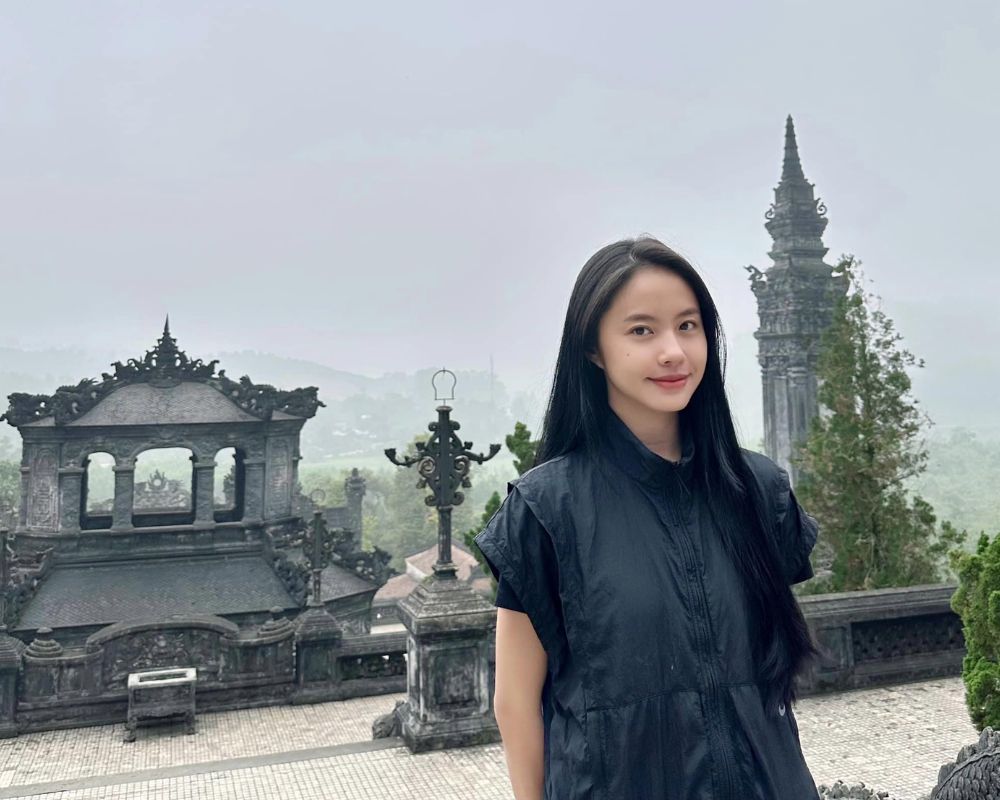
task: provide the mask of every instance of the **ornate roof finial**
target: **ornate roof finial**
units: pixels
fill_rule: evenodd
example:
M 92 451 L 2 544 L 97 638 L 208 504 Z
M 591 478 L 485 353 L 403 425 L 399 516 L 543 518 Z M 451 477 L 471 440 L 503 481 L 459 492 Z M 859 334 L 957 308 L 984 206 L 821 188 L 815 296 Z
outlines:
M 162 372 L 170 371 L 172 368 L 185 365 L 188 361 L 186 355 L 178 349 L 176 340 L 169 332 L 169 317 L 167 317 L 162 335 L 153 350 L 147 352 L 145 359 L 147 365 L 154 366 Z
M 792 116 L 789 114 L 786 120 L 784 154 L 783 168 L 782 173 L 781 180 L 786 181 L 792 179 L 805 179 L 799 156 L 793 121 Z
M 75 386 L 62 386 L 53 396 L 16 393 L 9 395 L 10 407 L 0 418 L 17 427 L 52 416 L 56 425 L 63 425 L 80 417 L 96 405 L 110 392 L 125 384 L 145 383 L 160 388 L 169 388 L 185 381 L 197 381 L 211 385 L 248 413 L 261 419 L 270 420 L 274 411 L 301 417 L 312 417 L 323 404 L 317 397 L 317 387 L 307 387 L 284 392 L 266 384 L 255 385 L 247 375 L 236 381 L 229 379 L 221 369 L 216 375 L 217 359 L 206 363 L 199 359 L 193 359 L 177 347 L 176 341 L 169 331 L 169 317 L 167 317 L 162 335 L 153 348 L 142 357 L 113 362 L 114 374 L 102 373 L 102 380 L 84 379 Z

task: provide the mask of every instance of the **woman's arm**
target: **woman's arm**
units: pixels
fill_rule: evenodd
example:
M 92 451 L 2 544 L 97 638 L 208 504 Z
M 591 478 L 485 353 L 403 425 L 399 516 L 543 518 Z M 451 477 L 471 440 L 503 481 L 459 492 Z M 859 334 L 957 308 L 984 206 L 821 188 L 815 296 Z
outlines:
M 544 742 L 541 696 L 547 668 L 547 656 L 526 613 L 498 607 L 496 631 L 496 667 L 494 709 L 503 744 L 515 800 L 543 800 Z

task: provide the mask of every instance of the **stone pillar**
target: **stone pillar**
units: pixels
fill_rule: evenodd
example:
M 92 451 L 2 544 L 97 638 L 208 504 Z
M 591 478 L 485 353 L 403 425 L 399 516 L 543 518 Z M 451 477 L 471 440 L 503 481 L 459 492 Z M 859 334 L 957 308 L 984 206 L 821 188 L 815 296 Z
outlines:
M 260 523 L 263 519 L 265 458 L 245 458 L 244 463 L 244 520 L 248 523 Z
M 291 699 L 292 704 L 313 703 L 341 699 L 341 678 L 337 656 L 344 630 L 334 616 L 321 606 L 311 606 L 299 615 L 295 623 L 296 659 L 296 688 Z
M 466 583 L 453 577 L 440 577 L 435 574 L 421 583 L 399 603 L 399 617 L 409 632 L 407 649 L 408 674 L 407 701 L 395 710 L 402 736 L 412 753 L 500 741 L 500 734 L 491 707 L 489 680 L 490 633 L 496 623 L 496 607 Z
M 18 524 L 17 530 L 21 531 L 25 530 L 27 526 L 28 511 L 30 488 L 30 477 L 31 471 L 29 466 L 21 466 L 20 471 L 21 478 L 20 485 L 20 494 Z
M 80 533 L 80 517 L 82 497 L 82 487 L 85 469 L 81 467 L 60 467 L 59 472 L 59 531 L 65 533 Z
M 357 468 L 352 468 L 350 476 L 345 479 L 345 493 L 348 511 L 348 523 L 355 549 L 362 550 L 363 519 L 362 508 L 362 500 L 366 490 L 366 481 L 360 474 Z
M 10 738 L 18 735 L 16 720 L 17 694 L 17 681 L 22 663 L 23 643 L 7 634 L 4 626 L 0 624 L 0 738 Z
M 266 519 L 276 519 L 292 515 L 291 502 L 292 495 L 293 459 L 292 444 L 288 436 L 268 437 L 266 449 L 266 470 L 264 482 L 264 515 Z
M 214 487 L 216 462 L 212 459 L 206 460 L 199 459 L 194 461 L 196 507 L 195 508 L 195 525 L 202 526 L 214 525 Z
M 134 460 L 124 464 L 116 464 L 113 468 L 115 480 L 112 519 L 112 530 L 127 530 L 133 527 L 132 520 L 134 501 L 134 481 L 135 465 Z
M 799 676 L 798 683 L 804 691 L 815 692 L 850 689 L 854 668 L 851 624 L 849 620 L 834 621 L 816 620 L 809 620 L 811 632 L 819 650 L 819 656 L 812 664 L 807 673 Z
M 53 639 L 52 628 L 42 627 L 36 631 L 36 636 L 24 652 L 24 674 L 22 694 L 26 702 L 34 702 L 42 698 L 48 700 L 57 698 L 60 686 L 61 662 L 63 647 Z

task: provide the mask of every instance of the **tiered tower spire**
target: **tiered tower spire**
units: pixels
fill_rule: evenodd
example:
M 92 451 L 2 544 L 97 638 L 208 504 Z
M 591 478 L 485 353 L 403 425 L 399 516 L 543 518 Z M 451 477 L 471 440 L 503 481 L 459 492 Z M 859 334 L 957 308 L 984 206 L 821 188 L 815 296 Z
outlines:
M 814 195 L 814 186 L 805 177 L 800 158 L 792 116 L 788 116 L 785 127 L 784 155 L 780 180 L 774 191 L 774 200 L 767 212 L 765 226 L 774 241 L 769 254 L 773 263 L 764 273 L 752 266 L 746 267 L 758 302 L 760 326 L 755 335 L 759 342 L 758 359 L 762 369 L 765 453 L 790 472 L 793 482 L 799 476 L 791 458 L 799 443 L 805 439 L 812 420 L 818 413 L 816 366 L 819 354 L 820 335 L 829 324 L 837 292 L 846 292 L 845 280 L 833 276 L 831 267 L 823 260 L 828 251 L 821 239 L 828 223 L 825 205 Z
M 766 214 L 766 228 L 774 240 L 773 247 L 769 254 L 777 268 L 787 268 L 794 266 L 829 271 L 829 267 L 822 263 L 828 249 L 823 245 L 822 236 L 828 223 L 825 205 L 814 194 L 814 185 L 805 178 L 799 155 L 793 120 L 789 114 L 786 121 L 783 165 L 781 179 L 774 191 L 774 201 Z

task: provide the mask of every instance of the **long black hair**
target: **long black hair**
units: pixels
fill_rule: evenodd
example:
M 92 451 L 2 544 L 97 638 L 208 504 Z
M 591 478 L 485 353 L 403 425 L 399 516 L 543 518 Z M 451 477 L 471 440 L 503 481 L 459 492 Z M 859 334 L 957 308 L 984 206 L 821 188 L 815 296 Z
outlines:
M 758 683 L 762 686 L 769 710 L 795 699 L 794 677 L 818 653 L 804 617 L 781 571 L 777 545 L 769 530 L 762 489 L 742 456 L 724 387 L 726 344 L 717 308 L 702 278 L 687 260 L 657 239 L 645 237 L 618 241 L 599 250 L 584 264 L 571 293 L 534 466 L 580 447 L 593 455 L 605 449 L 609 409 L 605 372 L 586 356 L 597 351 L 599 322 L 621 288 L 639 267 L 656 266 L 670 271 L 684 280 L 697 298 L 708 347 L 705 372 L 687 407 L 680 411 L 680 425 L 691 432 L 695 448 L 694 476 L 699 488 L 712 498 L 711 510 L 725 548 L 742 577 L 756 630 L 751 632 Z

